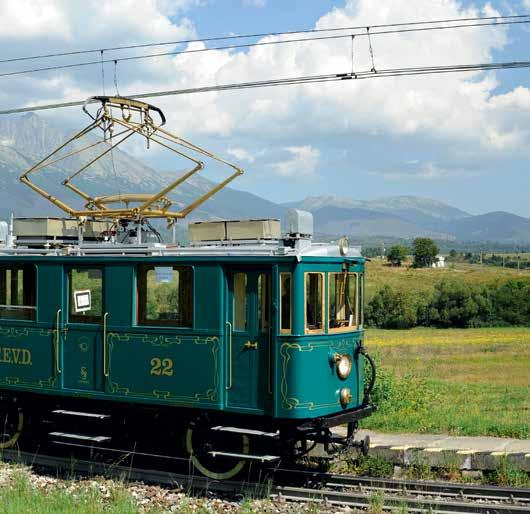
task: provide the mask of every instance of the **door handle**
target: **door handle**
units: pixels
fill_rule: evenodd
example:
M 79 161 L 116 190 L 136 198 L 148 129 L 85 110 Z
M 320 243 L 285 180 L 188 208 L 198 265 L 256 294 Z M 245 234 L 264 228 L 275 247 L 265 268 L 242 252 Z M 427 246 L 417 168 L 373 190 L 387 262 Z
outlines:
M 229 372 L 228 383 L 225 388 L 228 390 L 232 388 L 232 377 L 233 371 L 232 366 L 233 368 L 232 357 L 232 323 L 228 321 L 226 321 L 226 326 L 228 327 L 229 345 Z
M 60 365 L 60 334 L 61 314 L 62 310 L 58 309 L 56 313 L 56 337 L 54 342 L 55 352 L 55 366 L 57 374 L 61 374 L 62 372 Z
M 244 345 L 245 350 L 246 349 L 250 349 L 257 350 L 258 348 L 258 344 L 257 340 L 256 342 L 247 341 Z
M 109 372 L 107 368 L 107 352 L 106 348 L 107 344 L 106 342 L 107 338 L 107 322 L 108 312 L 106 312 L 103 317 L 103 373 L 105 377 L 109 377 Z

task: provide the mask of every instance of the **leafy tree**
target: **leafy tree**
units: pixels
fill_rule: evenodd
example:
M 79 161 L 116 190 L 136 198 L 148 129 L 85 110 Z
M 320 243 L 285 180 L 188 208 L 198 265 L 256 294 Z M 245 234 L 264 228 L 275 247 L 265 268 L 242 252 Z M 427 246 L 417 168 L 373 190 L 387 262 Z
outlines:
M 400 245 L 393 245 L 389 250 L 387 254 L 387 259 L 392 266 L 401 266 L 402 262 L 406 259 L 409 250 L 406 246 Z
M 493 291 L 492 296 L 492 300 L 495 310 L 495 321 L 498 323 L 513 325 L 530 325 L 530 284 L 522 281 L 510 280 Z
M 403 291 L 393 289 L 386 284 L 373 297 L 366 307 L 365 317 L 368 325 L 380 328 L 399 329 L 410 328 L 415 326 L 417 320 L 416 313 L 416 307 L 410 297 L 406 296 Z
M 413 242 L 413 257 L 414 255 L 413 267 L 417 268 L 426 267 L 430 267 L 436 261 L 436 256 L 439 252 L 438 246 L 434 242 L 431 238 L 416 238 Z
M 462 328 L 484 326 L 491 323 L 493 311 L 490 289 L 486 287 L 475 286 L 461 282 L 447 280 L 443 280 L 435 285 L 433 297 L 428 309 L 427 321 L 432 325 L 445 328 L 456 327 Z

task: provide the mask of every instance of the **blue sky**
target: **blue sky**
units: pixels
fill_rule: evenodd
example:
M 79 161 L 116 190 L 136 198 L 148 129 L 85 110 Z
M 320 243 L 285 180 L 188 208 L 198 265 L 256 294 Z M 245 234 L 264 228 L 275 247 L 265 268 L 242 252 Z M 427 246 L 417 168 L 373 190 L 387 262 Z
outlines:
M 160 100 L 174 130 L 241 163 L 247 172 L 235 186 L 279 202 L 326 194 L 368 199 L 397 195 L 419 195 L 442 201 L 476 214 L 500 209 L 530 217 L 530 170 L 530 69 L 484 74 L 370 80 L 335 84 L 220 93 Z M 530 13 L 530 2 L 472 2 L 452 0 L 345 0 L 332 2 L 317 0 L 146 0 L 140 3 L 123 0 L 106 3 L 104 9 L 96 9 L 97 0 L 82 1 L 46 0 L 44 12 L 35 13 L 36 0 L 5 0 L 0 7 L 0 19 L 6 20 L 7 31 L 0 31 L 0 43 L 9 56 L 46 51 L 234 34 L 398 22 L 483 15 Z M 310 45 L 280 45 L 263 49 L 222 51 L 163 59 L 139 64 L 118 65 L 118 78 L 121 94 L 219 83 L 339 71 L 350 66 L 348 41 Z M 530 60 L 530 25 L 372 38 L 377 66 L 411 65 Z M 0 106 L 80 98 L 101 92 L 101 70 L 92 68 L 35 75 L 0 83 Z M 162 154 L 132 147 L 128 149 L 157 168 L 168 170 L 177 166 Z M 44 114 L 52 122 L 77 126 L 85 122 L 78 111 L 71 109 Z M 361 40 L 356 45 L 357 70 L 369 68 L 368 49 Z M 12 14 L 21 3 L 28 7 L 24 21 Z M 56 30 L 50 34 L 41 25 L 43 15 Z M 107 89 L 112 89 L 112 67 L 106 66 Z M 130 16 L 115 17 L 126 6 L 133 6 Z M 210 178 L 222 178 L 214 168 Z

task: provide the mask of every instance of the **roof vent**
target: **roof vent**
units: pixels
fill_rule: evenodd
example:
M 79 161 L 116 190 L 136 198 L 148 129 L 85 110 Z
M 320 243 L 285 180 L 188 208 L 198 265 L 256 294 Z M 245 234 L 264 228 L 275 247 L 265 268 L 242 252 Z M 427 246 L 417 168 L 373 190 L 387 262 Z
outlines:
M 286 213 L 285 223 L 286 222 L 287 235 L 291 238 L 311 238 L 313 234 L 313 216 L 310 212 L 297 209 L 289 209 Z

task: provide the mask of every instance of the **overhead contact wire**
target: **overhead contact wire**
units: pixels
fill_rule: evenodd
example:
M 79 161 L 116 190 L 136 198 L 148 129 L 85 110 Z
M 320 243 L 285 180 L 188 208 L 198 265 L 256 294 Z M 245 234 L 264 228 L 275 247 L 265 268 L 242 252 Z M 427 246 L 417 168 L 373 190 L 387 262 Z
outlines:
M 141 55 L 107 59 L 105 60 L 90 61 L 22 70 L 0 73 L 0 78 L 5 77 L 29 74 L 40 72 L 74 68 L 108 63 L 132 61 L 163 57 L 210 52 L 218 50 L 227 50 L 265 46 L 308 42 L 328 40 L 337 40 L 347 38 L 351 38 L 351 36 L 366 37 L 370 38 L 371 36 L 442 30 L 469 28 L 491 26 L 498 26 L 518 24 L 530 24 L 530 19 L 522 21 L 510 21 L 490 23 L 461 24 L 457 25 L 422 27 L 406 29 L 379 31 L 367 30 L 364 26 L 363 31 L 353 34 L 344 34 L 306 38 L 287 39 L 274 41 L 263 41 L 252 43 L 247 43 L 177 51 L 163 52 Z M 108 50 L 100 50 L 101 53 Z
M 363 29 L 366 26 L 351 26 L 347 27 L 337 27 L 322 29 L 307 29 L 291 31 L 258 33 L 243 35 L 220 36 L 182 40 L 141 44 L 72 51 L 11 58 L 0 60 L 0 64 L 5 63 L 39 59 L 78 55 L 101 52 L 102 50 L 107 52 L 161 46 L 167 46 L 181 44 L 187 44 L 195 42 L 206 42 L 274 36 L 328 32 Z M 458 18 L 396 23 L 371 25 L 372 28 L 385 28 L 409 26 L 425 25 L 441 23 L 454 23 L 466 21 L 491 20 L 513 20 L 525 18 L 530 18 L 530 14 L 517 15 Z
M 376 78 L 464 72 L 525 68 L 530 68 L 530 61 L 516 61 L 514 62 L 506 62 L 477 64 L 417 67 L 378 69 L 377 73 L 370 71 L 359 71 L 355 73 L 340 73 L 320 75 L 292 77 L 280 79 L 272 79 L 240 83 L 231 83 L 227 84 L 184 89 L 126 95 L 131 98 L 139 99 L 222 91 L 289 85 L 331 82 L 345 80 L 356 80 Z M 83 105 L 85 101 L 73 101 L 60 103 L 18 108 L 0 111 L 0 115 L 19 113 Z

